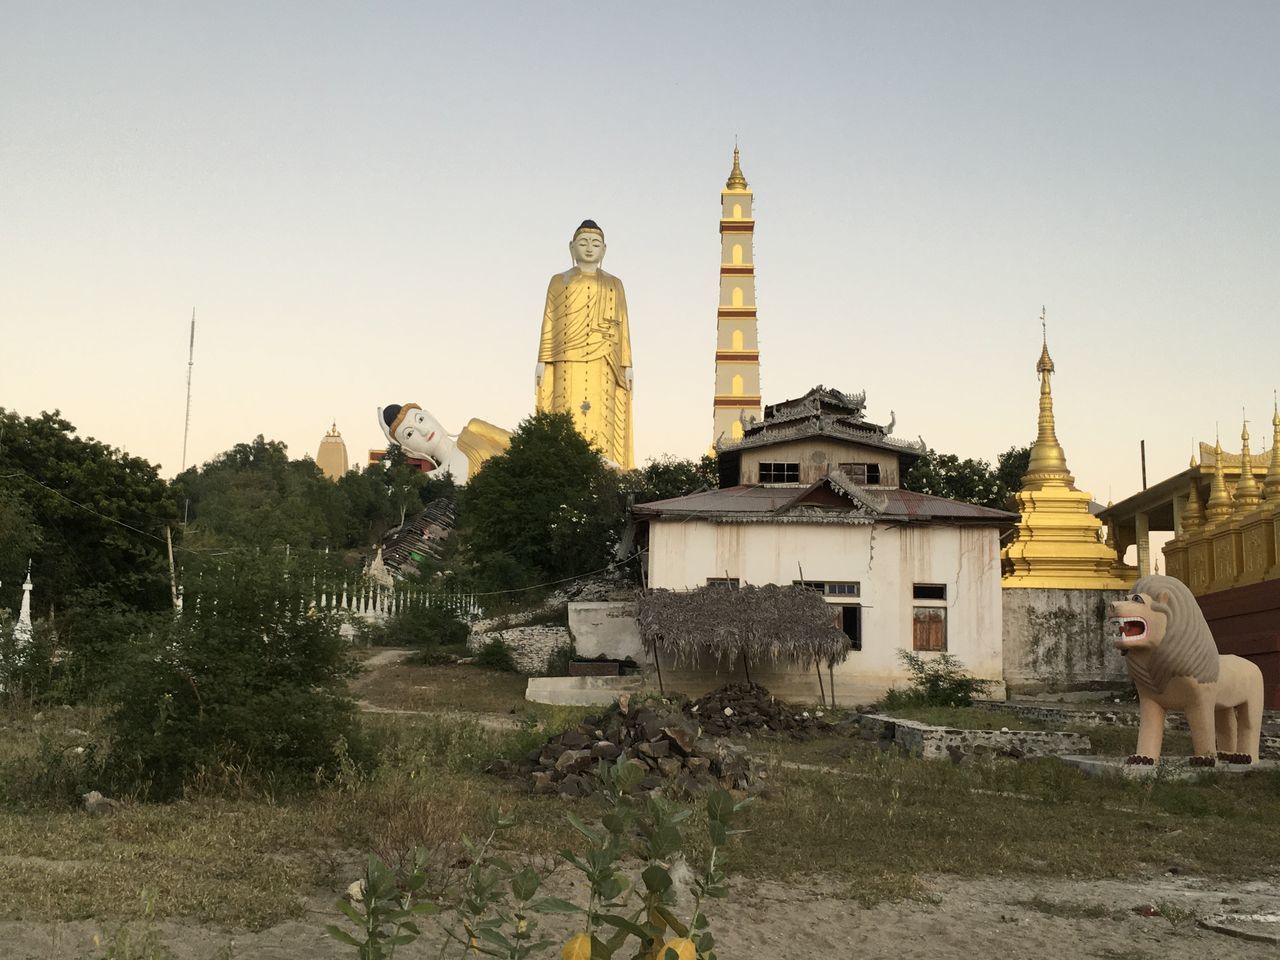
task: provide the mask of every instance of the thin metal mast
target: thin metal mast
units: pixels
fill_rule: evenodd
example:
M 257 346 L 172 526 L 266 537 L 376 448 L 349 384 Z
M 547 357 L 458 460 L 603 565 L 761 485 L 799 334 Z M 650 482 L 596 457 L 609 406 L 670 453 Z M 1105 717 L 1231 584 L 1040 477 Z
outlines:
M 182 455 L 182 467 L 180 472 L 184 472 L 187 464 L 187 449 L 190 421 L 191 395 L 192 372 L 194 357 L 195 311 L 193 307 L 190 329 L 189 354 L 186 399 L 184 433 Z

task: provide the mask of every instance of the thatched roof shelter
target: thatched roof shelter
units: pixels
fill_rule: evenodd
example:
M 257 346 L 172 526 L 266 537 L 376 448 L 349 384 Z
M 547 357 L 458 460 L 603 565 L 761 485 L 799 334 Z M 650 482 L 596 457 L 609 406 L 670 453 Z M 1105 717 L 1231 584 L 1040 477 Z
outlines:
M 721 658 L 744 657 L 747 662 L 772 664 L 784 662 L 807 667 L 817 662 L 842 663 L 851 649 L 846 634 L 835 626 L 836 611 L 811 587 L 770 585 L 745 585 L 738 589 L 714 585 L 683 592 L 656 590 L 640 598 L 638 619 L 644 643 L 673 657 L 677 665 L 692 664 L 701 654 Z

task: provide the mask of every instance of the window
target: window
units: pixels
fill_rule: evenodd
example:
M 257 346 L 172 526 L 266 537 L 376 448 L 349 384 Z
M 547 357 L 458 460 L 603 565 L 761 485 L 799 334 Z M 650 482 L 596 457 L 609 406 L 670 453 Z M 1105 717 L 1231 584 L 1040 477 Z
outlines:
M 732 247 L 731 257 L 732 255 L 732 264 L 737 265 L 741 265 L 743 262 L 743 248 L 741 244 L 734 244 Z
M 851 651 L 862 651 L 861 612 L 861 607 L 857 605 L 844 605 L 840 608 L 840 616 L 839 625 L 848 638 Z
M 881 484 L 881 474 L 880 465 L 876 463 L 839 463 L 837 467 L 854 482 L 859 484 L 876 485 Z
M 800 483 L 799 462 L 790 463 L 780 462 L 761 462 L 759 466 L 759 482 L 763 484 L 774 483 Z
M 739 420 L 735 420 L 731 425 L 730 433 L 731 439 L 742 439 L 744 432 L 742 422 Z
M 735 374 L 732 378 L 731 383 L 731 396 L 744 396 L 744 380 L 743 376 L 739 374 Z
M 947 650 L 946 635 L 946 607 L 922 607 L 918 606 L 913 608 L 913 650 L 918 651 L 932 651 L 943 652 Z
M 946 601 L 946 584 L 939 584 L 917 583 L 913 585 L 913 599 L 918 600 L 931 600 Z
M 793 580 L 793 585 L 808 587 L 822 593 L 828 597 L 860 597 L 860 582 L 852 581 L 827 581 Z
M 743 306 L 743 291 L 740 286 L 736 286 L 732 289 L 731 302 L 733 307 L 739 307 Z
M 738 590 L 740 586 L 740 582 L 739 578 L 707 578 L 706 585 L 709 587 L 719 587 L 734 590 Z
M 734 351 L 742 351 L 745 349 L 744 334 L 742 330 L 738 329 L 732 331 L 731 338 L 731 349 Z

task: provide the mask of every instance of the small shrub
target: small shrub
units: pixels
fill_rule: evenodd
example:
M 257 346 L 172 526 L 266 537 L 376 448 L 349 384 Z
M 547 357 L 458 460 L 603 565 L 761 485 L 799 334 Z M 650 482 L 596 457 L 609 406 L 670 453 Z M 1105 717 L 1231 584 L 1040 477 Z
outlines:
M 470 628 L 451 611 L 443 607 L 407 608 L 389 619 L 386 623 L 381 641 L 382 645 L 404 647 L 447 646 L 465 643 Z
M 493 638 L 476 654 L 476 665 L 486 668 L 506 672 L 516 672 L 516 668 L 508 646 L 499 638 Z
M 986 693 L 992 685 L 992 681 L 973 677 L 966 673 L 962 661 L 946 652 L 928 660 L 902 648 L 897 654 L 910 675 L 910 684 L 906 690 L 890 689 L 881 702 L 881 708 L 887 710 L 912 706 L 963 707 L 971 706 L 975 697 Z

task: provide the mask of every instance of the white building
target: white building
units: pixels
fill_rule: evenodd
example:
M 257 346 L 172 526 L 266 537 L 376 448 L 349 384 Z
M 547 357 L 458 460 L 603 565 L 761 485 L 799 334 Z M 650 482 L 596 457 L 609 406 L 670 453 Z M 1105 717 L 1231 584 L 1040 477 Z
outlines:
M 947 652 L 959 658 L 971 674 L 996 681 L 995 693 L 1002 693 L 1001 605 L 999 534 L 1017 519 L 1005 512 L 904 490 L 897 484 L 924 447 L 892 439 L 885 428 L 864 421 L 865 398 L 817 388 L 801 399 L 767 407 L 763 421 L 746 425 L 743 438 L 720 448 L 720 489 L 634 507 L 634 518 L 647 529 L 648 587 L 680 590 L 712 584 L 805 584 L 822 591 L 850 642 L 851 654 L 831 675 L 839 703 L 868 703 L 907 679 L 897 651 Z M 753 669 L 752 677 L 786 698 L 817 700 L 819 683 L 814 671 Z M 664 682 L 686 692 L 700 692 L 742 672 L 732 664 L 678 670 L 663 664 Z

